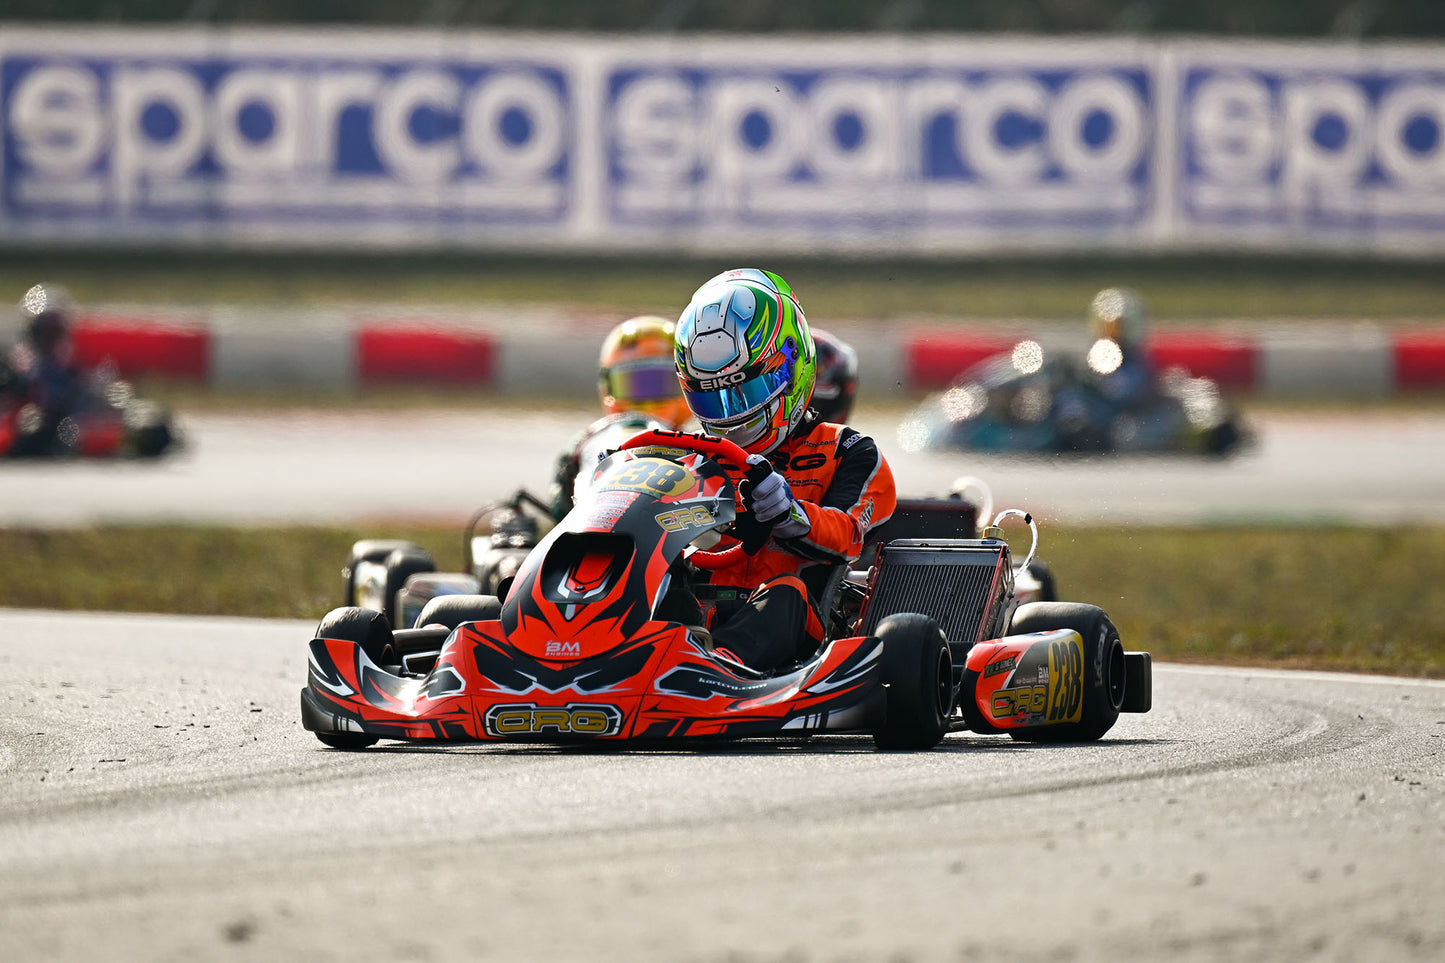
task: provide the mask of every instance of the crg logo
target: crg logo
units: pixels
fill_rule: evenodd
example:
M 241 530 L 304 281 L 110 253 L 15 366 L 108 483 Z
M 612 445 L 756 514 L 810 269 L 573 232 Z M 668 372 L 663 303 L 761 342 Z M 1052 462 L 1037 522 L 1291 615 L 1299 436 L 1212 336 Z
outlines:
M 573 704 L 551 707 L 540 707 L 534 704 L 512 704 L 492 706 L 484 715 L 484 730 L 489 735 L 498 737 L 543 734 L 602 736 L 615 735 L 621 731 L 623 716 L 621 710 L 614 706 Z
M 544 658 L 581 658 L 581 647 L 579 642 L 564 642 L 553 640 L 546 644 Z

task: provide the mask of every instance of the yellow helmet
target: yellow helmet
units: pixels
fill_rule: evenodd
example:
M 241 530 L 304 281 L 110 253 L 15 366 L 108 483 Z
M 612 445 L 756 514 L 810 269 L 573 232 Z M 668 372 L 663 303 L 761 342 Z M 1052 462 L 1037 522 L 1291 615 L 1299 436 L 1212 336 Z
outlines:
M 1125 348 L 1141 345 L 1144 337 L 1146 321 L 1142 300 L 1136 292 L 1127 288 L 1109 288 L 1099 291 L 1091 302 L 1089 308 L 1089 324 L 1093 339 L 1110 339 Z
M 599 360 L 599 396 L 607 413 L 640 412 L 674 425 L 681 425 L 690 419 L 690 412 L 683 397 L 673 361 L 674 323 L 658 316 L 640 316 L 621 323 L 611 331 L 603 343 Z

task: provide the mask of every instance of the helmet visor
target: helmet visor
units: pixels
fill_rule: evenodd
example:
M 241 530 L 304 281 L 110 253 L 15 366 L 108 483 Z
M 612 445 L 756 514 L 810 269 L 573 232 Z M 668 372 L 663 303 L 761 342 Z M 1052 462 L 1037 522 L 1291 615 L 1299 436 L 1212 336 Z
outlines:
M 680 390 L 676 370 L 670 358 L 657 358 L 624 363 L 611 367 L 606 376 L 607 393 L 622 402 L 648 402 L 678 397 Z
M 747 370 L 734 375 L 707 379 L 683 378 L 683 384 L 687 404 L 699 420 L 713 425 L 735 423 L 758 411 L 788 387 L 790 375 L 789 365 L 772 365 L 770 370 L 753 371 Z M 745 379 L 733 384 L 726 383 L 734 378 Z
M 772 423 L 773 405 L 767 405 L 760 411 L 741 422 L 726 426 L 717 425 L 700 419 L 701 424 L 711 434 L 716 435 L 745 448 L 755 442 L 767 432 Z

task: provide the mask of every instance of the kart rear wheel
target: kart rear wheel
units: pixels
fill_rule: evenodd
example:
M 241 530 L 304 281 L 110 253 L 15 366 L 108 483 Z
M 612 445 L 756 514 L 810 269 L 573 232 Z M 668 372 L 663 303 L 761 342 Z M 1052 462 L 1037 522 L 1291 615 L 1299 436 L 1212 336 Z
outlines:
M 1009 732 L 1014 739 L 1022 741 L 1061 743 L 1089 742 L 1100 739 L 1115 723 L 1124 702 L 1126 678 L 1126 660 L 1119 632 L 1103 610 L 1097 606 L 1070 602 L 1037 602 L 1020 605 L 1009 629 L 1010 636 L 1059 629 L 1073 629 L 1083 639 L 1084 688 L 1081 718 L 1078 723 L 1063 723 Z
M 436 571 L 436 565 L 431 555 L 423 549 L 407 542 L 403 547 L 395 549 L 385 559 L 386 580 L 383 601 L 385 613 L 394 621 L 399 621 L 401 616 L 397 600 L 398 595 L 404 587 L 408 578 L 414 574 Z
M 451 630 L 465 622 L 488 621 L 500 618 L 502 603 L 495 595 L 466 595 L 456 594 L 437 596 L 429 600 L 422 609 L 417 620 L 418 627 L 439 624 Z
M 874 733 L 875 745 L 883 750 L 920 750 L 935 747 L 947 732 L 955 694 L 950 648 L 942 631 L 934 619 L 919 613 L 899 613 L 883 618 L 873 634 L 884 643 L 879 676 L 886 690 L 884 721 Z
M 1050 567 L 1040 559 L 1033 559 L 1026 568 L 1040 585 L 1039 595 L 1037 601 L 1058 601 L 1058 593 L 1056 579 Z
M 316 638 L 340 639 L 356 643 L 371 661 L 380 666 L 390 659 L 394 661 L 392 651 L 392 629 L 385 615 L 372 610 L 355 607 L 343 607 L 331 610 L 319 623 L 315 634 Z M 325 745 L 340 749 L 361 749 L 373 745 L 379 737 L 363 733 L 343 732 L 316 732 L 316 737 Z

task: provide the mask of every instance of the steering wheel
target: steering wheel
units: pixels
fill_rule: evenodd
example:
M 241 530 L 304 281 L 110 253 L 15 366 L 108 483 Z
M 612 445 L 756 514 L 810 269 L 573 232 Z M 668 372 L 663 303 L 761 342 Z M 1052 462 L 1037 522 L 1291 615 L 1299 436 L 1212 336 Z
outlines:
M 736 444 L 720 437 L 659 429 L 647 429 L 629 438 L 620 445 L 622 450 L 647 446 L 681 447 L 716 460 L 726 469 L 735 467 L 739 471 L 745 471 L 748 465 L 746 451 Z M 740 543 L 719 551 L 694 550 L 687 558 L 689 562 L 701 569 L 710 571 L 724 568 L 740 561 L 747 554 Z

